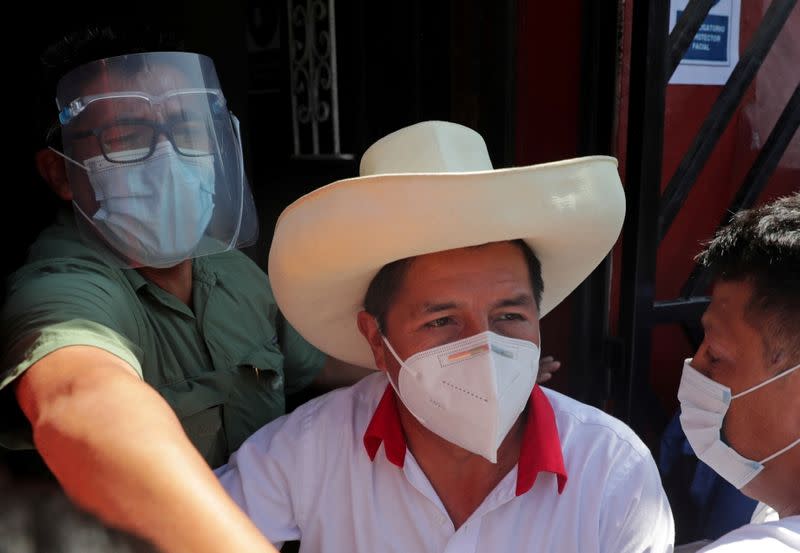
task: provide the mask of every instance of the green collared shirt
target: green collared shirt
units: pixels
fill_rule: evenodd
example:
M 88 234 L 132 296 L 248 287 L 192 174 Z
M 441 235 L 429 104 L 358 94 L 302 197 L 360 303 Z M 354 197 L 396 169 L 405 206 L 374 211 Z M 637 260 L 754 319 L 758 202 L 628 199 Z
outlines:
M 70 345 L 94 345 L 125 360 L 166 399 L 178 415 L 188 435 L 212 467 L 220 465 L 254 430 L 285 412 L 285 396 L 301 389 L 310 383 L 324 364 L 324 355 L 309 344 L 280 316 L 266 274 L 245 255 L 236 250 L 194 259 L 192 309 L 131 269 L 119 269 L 82 242 L 71 212 L 66 212 L 33 243 L 27 264 L 9 278 L 6 301 L 0 318 L 5 348 L 0 366 L 0 390 L 7 386 L 35 362 L 56 349 Z M 31 447 L 29 430 L 21 416 L 0 420 L 0 445 L 11 448 Z M 6 403 L 11 396 L 6 390 L 1 396 Z

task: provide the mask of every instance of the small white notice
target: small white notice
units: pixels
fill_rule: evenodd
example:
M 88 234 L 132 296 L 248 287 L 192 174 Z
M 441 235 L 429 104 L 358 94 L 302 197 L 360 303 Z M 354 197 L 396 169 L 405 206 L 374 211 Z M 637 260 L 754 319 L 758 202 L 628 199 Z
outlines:
M 721 85 L 725 83 L 739 59 L 739 30 L 741 5 L 739 0 L 716 0 L 698 31 L 680 63 L 670 79 L 669 84 Z M 670 0 L 670 32 L 685 9 L 689 0 Z

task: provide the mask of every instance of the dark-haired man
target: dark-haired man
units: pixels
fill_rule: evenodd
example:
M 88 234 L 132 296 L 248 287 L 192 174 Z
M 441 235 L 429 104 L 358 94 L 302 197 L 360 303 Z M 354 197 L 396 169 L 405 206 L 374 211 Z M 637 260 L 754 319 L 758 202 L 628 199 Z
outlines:
M 10 448 L 35 447 L 69 496 L 107 523 L 141 535 L 164 551 L 261 551 L 272 550 L 220 486 L 209 468 L 221 465 L 249 434 L 285 411 L 286 395 L 303 388 L 318 376 L 327 358 L 299 335 L 277 310 L 266 274 L 237 248 L 254 241 L 258 222 L 244 170 L 238 124 L 228 108 L 212 61 L 206 56 L 181 51 L 167 34 L 141 27 L 89 28 L 69 35 L 45 53 L 49 104 L 49 119 L 54 121 L 47 146 L 35 155 L 39 173 L 65 204 L 56 221 L 33 243 L 25 266 L 10 277 L 2 318 L 4 346 L 0 382 L 5 407 L 22 407 L 18 417 L 0 419 L 0 444 Z
M 331 552 L 523 551 L 601 553 L 669 553 L 673 547 L 673 521 L 654 461 L 646 447 L 627 426 L 596 409 L 535 385 L 542 342 L 539 321 L 591 272 L 614 245 L 623 220 L 624 198 L 614 158 L 596 157 L 493 171 L 483 139 L 473 130 L 448 122 L 428 121 L 396 131 L 371 146 L 361 159 L 361 177 L 340 181 L 314 191 L 288 207 L 280 217 L 272 244 L 269 269 L 278 303 L 288 319 L 312 343 L 334 357 L 380 370 L 352 387 L 317 398 L 256 432 L 217 473 L 226 489 L 274 544 L 300 539 L 302 551 Z
M 694 357 L 686 361 L 678 395 L 681 405 L 681 423 L 688 440 L 698 457 L 742 492 L 770 507 L 780 519 L 765 523 L 747 525 L 724 536 L 700 551 L 711 553 L 786 553 L 800 551 L 800 360 L 800 192 L 754 209 L 740 212 L 709 243 L 698 259 L 716 277 L 711 302 L 702 319 L 705 337 Z

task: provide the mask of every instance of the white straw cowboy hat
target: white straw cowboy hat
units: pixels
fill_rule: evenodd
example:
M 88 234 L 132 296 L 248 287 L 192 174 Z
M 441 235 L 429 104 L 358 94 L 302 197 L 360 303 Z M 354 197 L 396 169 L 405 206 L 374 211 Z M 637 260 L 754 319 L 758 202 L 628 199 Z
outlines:
M 337 181 L 301 197 L 285 209 L 277 223 L 269 256 L 268 270 L 275 298 L 286 319 L 311 343 L 334 358 L 375 369 L 373 355 L 356 322 L 367 288 L 381 267 L 395 260 L 440 251 L 521 238 L 530 246 L 541 263 L 544 288 L 540 310 L 541 317 L 551 310 L 582 282 L 611 250 L 620 232 L 625 213 L 625 200 L 615 157 L 594 156 L 523 167 L 493 170 L 483 138 L 470 128 L 448 122 L 428 121 L 404 128 L 377 141 L 362 156 L 359 177 Z

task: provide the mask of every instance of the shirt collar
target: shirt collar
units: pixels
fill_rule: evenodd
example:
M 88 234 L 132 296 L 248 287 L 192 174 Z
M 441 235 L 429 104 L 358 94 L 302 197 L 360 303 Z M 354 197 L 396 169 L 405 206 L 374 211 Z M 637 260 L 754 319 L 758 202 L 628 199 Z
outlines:
M 135 268 L 120 269 L 138 295 L 146 291 L 148 296 L 163 306 L 191 318 L 202 320 L 208 298 L 219 279 L 219 275 L 212 267 L 208 256 L 203 256 L 192 259 L 192 308 L 183 303 L 171 294 L 152 283 L 139 273 Z
M 553 409 L 548 399 L 537 384 L 532 390 L 525 422 L 519 460 L 516 487 L 516 496 L 522 495 L 530 490 L 540 472 L 549 472 L 557 475 L 558 493 L 562 493 L 567 481 L 567 475 L 564 465 L 561 445 Z M 386 457 L 393 464 L 402 469 L 407 447 L 401 425 L 393 388 L 388 383 L 386 389 L 376 409 L 363 437 L 365 450 L 373 461 L 382 442 Z

